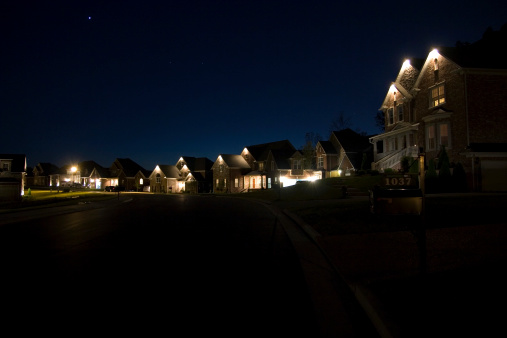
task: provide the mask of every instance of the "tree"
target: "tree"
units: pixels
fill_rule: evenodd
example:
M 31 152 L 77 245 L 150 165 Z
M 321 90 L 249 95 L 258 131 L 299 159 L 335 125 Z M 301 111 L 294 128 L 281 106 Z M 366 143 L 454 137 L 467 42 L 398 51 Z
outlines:
M 467 178 L 466 173 L 463 166 L 459 161 L 454 168 L 452 175 L 453 191 L 458 192 L 465 192 L 467 189 Z
M 321 136 L 317 133 L 311 132 L 307 132 L 305 136 L 305 144 L 302 148 L 303 159 L 304 163 L 304 169 L 316 169 L 316 144 L 321 140 L 322 140 Z
M 343 130 L 351 127 L 350 117 L 345 117 L 343 113 L 344 112 L 340 112 L 337 118 L 331 121 L 330 129 L 330 133 L 334 131 L 338 131 Z
M 427 193 L 432 193 L 436 192 L 437 188 L 437 181 L 438 177 L 436 171 L 434 161 L 434 159 L 430 159 L 428 164 L 428 168 L 425 175 L 425 185 L 426 189 L 425 189 Z
M 450 165 L 449 158 L 445 149 L 445 146 L 442 146 L 439 156 L 439 170 L 438 177 L 439 185 L 440 187 L 443 192 L 449 192 L 452 184 L 451 179 Z
M 375 117 L 375 124 L 383 133 L 385 130 L 385 115 L 383 111 L 378 111 Z

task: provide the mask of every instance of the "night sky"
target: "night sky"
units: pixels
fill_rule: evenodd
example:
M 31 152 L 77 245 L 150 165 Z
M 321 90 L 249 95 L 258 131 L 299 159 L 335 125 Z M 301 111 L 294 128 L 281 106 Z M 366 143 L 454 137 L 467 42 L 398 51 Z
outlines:
M 1 153 L 24 153 L 31 167 L 42 161 L 61 166 L 91 159 L 108 168 L 116 158 L 130 158 L 149 170 L 160 164 L 175 164 L 180 156 L 207 157 L 214 162 L 220 153 L 239 154 L 245 146 L 287 139 L 297 148 L 304 146 L 306 133 L 316 133 L 327 141 L 332 122 L 341 115 L 350 120 L 350 128 L 370 134 L 380 133 L 375 124 L 375 115 L 406 57 L 425 57 L 435 45 L 455 46 L 456 41 L 473 42 L 479 40 L 488 27 L 498 30 L 507 20 L 507 6 L 505 1 L 333 1 L 149 1 L 19 1 L 2 1 L 0 6 L 1 32 L 0 77 Z

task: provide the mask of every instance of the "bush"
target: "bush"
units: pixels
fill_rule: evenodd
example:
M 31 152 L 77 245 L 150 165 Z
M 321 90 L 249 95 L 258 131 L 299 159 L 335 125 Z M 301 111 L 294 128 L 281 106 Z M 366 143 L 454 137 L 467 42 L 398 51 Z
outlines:
M 454 168 L 452 175 L 452 190 L 456 192 L 466 192 L 467 190 L 467 178 L 466 173 L 463 166 L 459 161 Z
M 438 178 L 435 167 L 434 159 L 430 159 L 428 162 L 428 168 L 425 174 L 425 189 L 426 193 L 434 193 L 438 191 Z

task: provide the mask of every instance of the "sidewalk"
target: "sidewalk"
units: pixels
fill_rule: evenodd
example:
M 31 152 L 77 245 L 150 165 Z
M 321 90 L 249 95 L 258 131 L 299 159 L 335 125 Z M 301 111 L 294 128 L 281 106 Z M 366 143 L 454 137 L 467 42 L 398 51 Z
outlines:
M 337 272 L 347 283 L 382 337 L 431 337 L 468 336 L 493 336 L 505 331 L 503 323 L 507 298 L 507 278 L 503 272 L 507 262 L 507 225 L 504 221 L 472 226 L 458 226 L 426 230 L 426 254 L 421 250 L 413 233 L 407 231 L 329 236 L 321 236 L 293 212 L 283 211 L 299 223 L 320 247 Z M 421 257 L 426 257 L 426 274 L 421 271 Z

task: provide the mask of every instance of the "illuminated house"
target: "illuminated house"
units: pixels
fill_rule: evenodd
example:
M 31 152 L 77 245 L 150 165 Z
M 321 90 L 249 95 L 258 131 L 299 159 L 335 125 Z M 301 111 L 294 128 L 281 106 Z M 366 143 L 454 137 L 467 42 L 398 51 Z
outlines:
M 251 168 L 247 161 L 240 155 L 226 154 L 220 154 L 212 166 L 213 176 L 213 191 L 216 193 L 237 193 L 245 190 L 245 182 L 244 175 L 251 171 Z
M 26 156 L 23 154 L 0 154 L 0 201 L 8 201 L 19 200 L 24 193 L 25 180 L 26 174 Z
M 212 186 L 213 174 L 212 170 L 213 162 L 209 159 L 205 157 L 197 157 L 182 156 L 175 165 L 180 171 L 182 179 L 182 189 L 187 192 L 194 193 L 208 193 L 212 191 Z
M 213 186 L 215 192 L 241 192 L 262 189 L 270 189 L 277 185 L 286 186 L 294 185 L 297 181 L 304 180 L 313 180 L 321 178 L 320 172 L 304 168 L 304 161 L 302 153 L 294 148 L 288 140 L 273 142 L 248 146 L 244 148 L 240 155 L 227 155 L 223 154 L 219 156 L 212 167 L 213 173 Z
M 426 163 L 430 159 L 436 159 L 444 146 L 451 163 L 451 168 L 458 163 L 462 164 L 468 176 L 469 189 L 480 191 L 507 190 L 507 61 L 507 54 L 505 50 L 507 29 L 506 25 L 499 31 L 487 31 L 481 40 L 471 44 L 460 44 L 455 47 L 442 47 L 432 50 L 424 60 L 412 59 L 404 62 L 395 81 L 391 85 L 380 108 L 385 117 L 385 132 L 369 138 L 374 148 L 374 161 L 371 168 L 382 171 L 387 168 L 399 169 L 404 156 L 415 158 L 422 150 L 426 155 Z
M 149 189 L 150 184 L 148 178 L 151 175 L 148 171 L 129 158 L 117 158 L 112 164 L 109 169 L 108 183 L 112 186 L 118 186 L 123 188 L 127 191 L 143 191 Z
M 173 165 L 157 165 L 149 177 L 150 191 L 156 193 L 176 193 L 181 191 L 182 186 L 181 181 L 182 181 L 180 171 L 177 166 Z
M 348 128 L 340 131 L 333 131 L 330 136 L 328 141 L 319 141 L 316 146 L 317 170 L 321 171 L 324 178 L 344 176 L 348 176 L 353 173 L 359 170 L 365 170 L 369 169 L 373 158 L 373 148 L 369 141 L 369 137 L 361 135 Z

